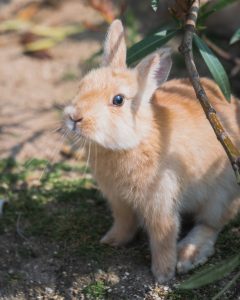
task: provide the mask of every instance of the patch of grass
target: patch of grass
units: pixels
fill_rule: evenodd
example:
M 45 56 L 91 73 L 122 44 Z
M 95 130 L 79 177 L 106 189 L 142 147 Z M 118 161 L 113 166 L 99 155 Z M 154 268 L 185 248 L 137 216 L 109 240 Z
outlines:
M 20 283 L 18 282 L 23 281 L 23 275 L 19 272 L 13 272 L 15 273 L 7 274 L 6 278 L 7 276 L 7 281 L 13 283 Z
M 54 240 L 60 244 L 67 245 L 64 250 L 82 256 L 90 256 L 94 259 L 100 260 L 103 254 L 114 252 L 111 248 L 102 246 L 98 243 L 101 236 L 107 229 L 111 221 L 110 214 L 106 214 L 107 207 L 100 193 L 96 188 L 94 181 L 90 178 L 86 180 L 83 176 L 83 170 L 86 169 L 81 166 L 77 167 L 64 163 L 59 163 L 48 166 L 47 161 L 34 159 L 23 164 L 19 164 L 12 160 L 2 160 L 0 163 L 0 189 L 1 197 L 8 200 L 9 206 L 4 215 L 0 220 L 0 234 L 6 231 L 16 231 L 16 225 L 21 214 L 21 221 L 18 225 L 26 238 L 33 236 L 37 236 L 52 241 Z M 41 180 L 39 179 L 44 168 L 45 173 Z
M 103 281 L 95 281 L 95 282 L 90 284 L 82 290 L 87 299 L 106 299 L 105 297 L 106 295 L 106 287 Z
M 178 290 L 180 291 L 175 291 L 171 292 L 168 294 L 166 299 L 169 300 L 186 300 L 184 299 L 189 300 L 187 299 L 195 300 L 199 300 L 198 296 L 196 294 L 195 296 L 193 291 L 188 291 Z

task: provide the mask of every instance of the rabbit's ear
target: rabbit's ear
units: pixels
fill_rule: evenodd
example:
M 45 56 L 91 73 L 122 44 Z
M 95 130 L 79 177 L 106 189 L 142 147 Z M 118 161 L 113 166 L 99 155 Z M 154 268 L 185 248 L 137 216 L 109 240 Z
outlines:
M 171 52 L 169 48 L 167 48 L 160 51 L 154 53 L 148 56 L 141 61 L 136 67 L 138 79 L 144 99 L 149 100 L 155 91 L 160 85 L 166 81 L 169 75 L 171 69 L 172 63 L 171 56 Z
M 114 20 L 110 26 L 105 40 L 104 49 L 102 66 L 109 66 L 113 67 L 120 68 L 126 67 L 126 46 L 124 34 L 124 31 L 122 23 L 120 20 Z

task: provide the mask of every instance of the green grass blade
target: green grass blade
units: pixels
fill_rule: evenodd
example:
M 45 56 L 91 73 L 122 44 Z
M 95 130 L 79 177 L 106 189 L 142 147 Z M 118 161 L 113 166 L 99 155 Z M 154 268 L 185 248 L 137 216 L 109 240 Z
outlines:
M 127 54 L 127 64 L 130 65 L 134 64 L 136 62 L 147 55 L 153 52 L 158 48 L 164 45 L 165 44 L 172 38 L 176 35 L 177 31 L 178 30 L 168 30 L 164 29 L 164 30 L 159 31 L 156 33 L 145 38 L 128 49 Z
M 151 0 L 151 5 L 152 9 L 156 12 L 159 4 L 159 0 Z
M 231 39 L 230 41 L 230 45 L 231 45 L 236 42 L 240 40 L 240 27 L 234 34 Z
M 235 255 L 235 256 L 223 261 L 217 265 L 211 267 L 206 268 L 200 272 L 199 272 L 192 276 L 187 280 L 178 286 L 179 289 L 193 289 L 201 287 L 219 280 L 226 276 L 227 275 L 240 265 L 240 255 Z
M 231 94 L 230 84 L 228 78 L 228 77 L 222 65 L 218 59 L 208 47 L 204 41 L 195 34 L 194 35 L 194 42 L 197 47 L 207 66 L 214 79 L 220 88 L 221 90 L 228 102 L 230 102 Z

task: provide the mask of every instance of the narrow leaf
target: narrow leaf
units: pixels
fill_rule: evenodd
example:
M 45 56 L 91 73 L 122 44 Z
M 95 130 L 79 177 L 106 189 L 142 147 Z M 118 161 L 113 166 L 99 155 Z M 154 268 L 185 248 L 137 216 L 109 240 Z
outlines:
M 230 45 L 231 45 L 236 42 L 240 40 L 240 27 L 234 34 L 231 39 L 230 41 Z
M 187 280 L 178 286 L 179 289 L 191 289 L 198 288 L 205 285 L 212 283 L 221 279 L 230 273 L 237 267 L 240 265 L 240 255 L 237 255 L 229 259 L 223 261 L 217 265 L 210 267 L 206 268 L 200 272 L 199 272 L 192 276 Z
M 228 102 L 230 102 L 231 94 L 230 85 L 227 74 L 226 73 L 222 65 L 218 59 L 208 47 L 204 41 L 195 34 L 194 35 L 194 42 L 197 47 L 207 66 L 214 79 L 218 85 Z
M 240 272 L 238 272 L 233 278 L 233 279 L 229 281 L 225 287 L 217 294 L 212 298 L 212 300 L 216 300 L 220 298 L 223 294 L 224 293 L 240 278 Z
M 218 11 L 235 2 L 239 0 L 219 0 L 215 2 L 211 7 L 213 10 Z
M 152 9 L 156 12 L 159 4 L 159 0 L 151 0 L 151 5 Z
M 153 52 L 158 48 L 167 43 L 170 39 L 176 35 L 177 31 L 178 30 L 168 30 L 164 29 L 164 30 L 158 32 L 145 38 L 128 49 L 127 54 L 127 65 L 131 65 L 142 58 L 149 54 Z
M 225 6 L 229 5 L 237 1 L 238 0 L 219 0 L 214 3 L 210 2 L 210 1 L 203 5 L 200 9 L 199 16 L 201 20 L 201 21 L 205 19 L 210 15 L 224 8 L 225 8 Z M 209 11 L 205 8 L 210 8 L 210 10 Z M 210 4 L 210 5 L 208 4 L 209 2 Z

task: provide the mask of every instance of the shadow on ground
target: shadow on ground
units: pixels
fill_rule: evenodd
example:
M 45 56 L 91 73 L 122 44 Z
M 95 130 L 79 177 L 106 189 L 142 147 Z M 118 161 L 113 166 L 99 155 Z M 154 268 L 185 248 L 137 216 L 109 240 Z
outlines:
M 225 281 L 208 289 L 201 289 L 191 292 L 181 292 L 176 290 L 172 284 L 180 281 L 186 277 L 179 277 L 167 287 L 155 285 L 150 270 L 150 255 L 146 235 L 141 231 L 134 242 L 125 248 L 114 249 L 99 244 L 99 240 L 109 227 L 112 221 L 109 210 L 88 171 L 84 176 L 85 166 L 78 166 L 63 162 L 52 165 L 48 165 L 47 161 L 34 159 L 18 165 L 13 159 L 0 160 L 0 168 L 1 178 L 0 193 L 1 197 L 7 199 L 8 203 L 0 220 L 0 266 L 0 299 L 188 299 L 201 296 L 201 299 L 210 299 L 208 295 L 215 295 Z M 220 260 L 226 255 L 231 256 L 240 246 L 240 240 L 237 236 L 240 220 L 236 219 L 220 236 L 218 244 L 217 252 L 210 264 Z M 237 296 L 238 291 L 236 286 L 231 294 Z

